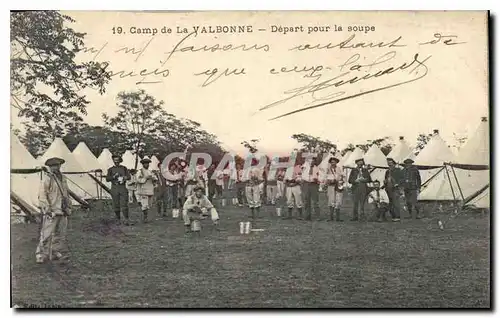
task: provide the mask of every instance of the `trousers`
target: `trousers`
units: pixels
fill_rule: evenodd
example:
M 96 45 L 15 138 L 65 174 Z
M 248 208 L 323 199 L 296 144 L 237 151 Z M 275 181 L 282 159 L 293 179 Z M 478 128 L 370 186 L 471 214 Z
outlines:
M 252 185 L 254 186 L 247 185 L 245 189 L 247 201 L 250 208 L 257 208 L 261 206 L 261 201 L 260 186 L 258 185 Z
M 129 214 L 128 204 L 129 200 L 129 195 L 128 190 L 124 187 L 126 186 L 112 186 L 111 191 L 112 200 L 113 204 L 113 209 L 116 216 L 119 220 L 121 217 L 121 213 L 123 213 L 123 216 L 128 220 Z
M 286 194 L 287 204 L 288 208 L 293 208 L 295 203 L 296 208 L 303 208 L 302 193 L 300 185 L 296 185 L 291 187 L 286 186 Z
M 42 226 L 41 228 L 39 242 L 36 249 L 36 253 L 37 257 L 49 257 L 49 253 L 50 245 L 52 245 L 52 253 L 61 253 L 66 252 L 67 245 L 66 244 L 67 216 L 59 215 L 52 217 L 44 214 L 42 221 Z
M 358 209 L 361 213 L 362 217 L 365 217 L 365 204 L 367 200 L 367 195 L 368 193 L 367 186 L 363 184 L 361 184 L 354 187 L 352 188 L 353 194 L 353 219 L 357 219 L 358 217 Z
M 336 187 L 332 185 L 327 187 L 327 194 L 328 206 L 331 207 L 336 208 L 340 208 L 342 203 L 343 197 L 343 191 L 336 191 Z
M 276 185 L 269 185 L 268 183 L 266 191 L 267 193 L 267 200 L 270 202 L 274 203 L 278 197 L 278 186 Z
M 311 182 L 305 182 L 303 187 L 304 195 L 304 207 L 306 214 L 306 218 L 311 218 L 312 214 L 312 210 L 314 210 L 316 216 L 319 217 L 320 213 L 319 206 L 319 185 L 315 183 Z
M 411 217 L 413 209 L 416 211 L 417 215 L 419 214 L 419 209 L 417 205 L 418 201 L 418 190 L 414 189 L 405 189 L 404 192 L 406 204 L 408 211 Z

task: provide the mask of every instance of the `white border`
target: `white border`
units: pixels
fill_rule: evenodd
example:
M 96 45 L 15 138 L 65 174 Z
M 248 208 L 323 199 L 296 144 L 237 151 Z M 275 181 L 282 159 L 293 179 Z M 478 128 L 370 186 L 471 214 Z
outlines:
M 32 10 L 39 9 L 78 10 L 220 10 L 491 10 L 492 14 L 498 13 L 499 0 L 450 1 L 438 0 L 416 2 L 399 0 L 395 1 L 386 0 L 360 1 L 352 1 L 286 0 L 282 1 L 262 0 L 234 1 L 183 0 L 173 3 L 166 1 L 138 1 L 124 0 L 109 2 L 98 0 L 75 1 L 61 0 L 55 1 L 20 0 L 13 2 L 8 1 L 2 2 L 2 6 L 6 5 L 8 10 Z M 5 81 L 2 86 L 2 94 L 6 103 L 1 109 L 0 120 L 5 121 L 1 126 L 2 131 L 1 136 L 6 155 L 10 138 L 10 118 L 9 95 L 9 45 L 3 45 L 0 50 L 2 59 L 1 70 Z M 0 157 L 1 163 L 4 168 L 0 170 L 2 183 L 1 200 L 5 207 L 4 214 L 5 222 L 1 222 L 3 236 L 1 242 L 3 251 L 10 251 L 10 222 L 7 217 L 9 209 L 8 205 L 10 201 L 8 194 L 10 176 L 7 170 L 10 160 L 10 156 Z M 2 273 L 2 300 L 1 312 L 2 316 L 13 316 L 14 312 L 10 307 L 10 262 L 0 262 Z M 2 43 L 7 44 L 9 36 L 9 14 L 7 10 L 1 10 L 2 32 Z M 314 314 L 301 311 L 295 314 L 306 315 L 334 315 L 338 317 L 350 317 L 365 316 L 371 312 L 343 313 L 337 313 L 319 312 Z M 91 315 L 95 317 L 108 316 L 123 316 L 123 312 L 110 314 L 89 312 L 89 314 L 64 312 L 57 315 Z M 454 316 L 464 314 L 468 316 L 480 316 L 468 311 L 441 313 L 439 316 Z M 404 315 L 432 317 L 439 317 L 437 312 L 413 314 L 408 311 Z M 160 314 L 171 317 L 190 315 L 201 315 L 201 313 L 192 314 L 176 312 Z M 497 46 L 495 40 L 496 64 L 490 72 L 496 71 L 500 62 Z M 375 315 L 392 315 L 403 316 L 402 312 L 382 312 Z M 261 318 L 272 314 L 270 313 L 254 312 Z M 239 312 L 227 312 L 232 317 L 243 315 Z M 145 313 L 134 313 L 126 316 L 142 317 Z M 291 312 L 284 313 L 274 312 L 274 315 L 291 315 Z M 495 302 L 498 306 L 498 290 L 495 294 Z M 49 317 L 56 316 L 55 312 L 43 315 Z M 498 227 L 498 217 L 494 216 L 496 229 Z M 223 314 L 219 312 L 208 315 L 214 317 Z M 493 89 L 499 93 L 498 81 Z M 498 135 L 496 139 L 494 149 L 498 149 Z M 494 268 L 498 275 L 498 258 Z M 494 177 L 497 182 L 498 172 Z M 5 259 L 9 253 L 5 252 Z M 495 244 L 495 253 L 498 249 Z

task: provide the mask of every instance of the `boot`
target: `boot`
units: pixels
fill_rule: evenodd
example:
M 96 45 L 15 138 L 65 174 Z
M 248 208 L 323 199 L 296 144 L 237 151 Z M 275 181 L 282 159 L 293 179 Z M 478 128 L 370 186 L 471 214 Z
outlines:
M 342 222 L 342 220 L 340 218 L 340 208 L 335 208 L 335 216 L 336 222 Z
M 332 222 L 333 220 L 335 210 L 334 207 L 330 207 L 329 210 L 329 217 L 328 221 Z
M 283 218 L 286 219 L 292 219 L 293 213 L 293 208 L 288 208 L 287 213 L 287 215 Z
M 143 213 L 143 223 L 147 223 L 148 221 L 148 210 L 144 210 Z
M 298 218 L 296 219 L 300 220 L 303 220 L 302 213 L 302 208 L 297 208 L 298 212 Z

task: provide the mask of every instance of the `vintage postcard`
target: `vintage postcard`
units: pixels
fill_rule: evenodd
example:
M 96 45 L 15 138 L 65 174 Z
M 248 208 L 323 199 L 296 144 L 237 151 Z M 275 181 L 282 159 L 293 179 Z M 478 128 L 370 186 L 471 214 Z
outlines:
M 10 67 L 11 93 L 11 244 L 12 308 L 387 308 L 491 308 L 489 60 L 488 11 L 241 11 L 235 12 L 11 11 Z

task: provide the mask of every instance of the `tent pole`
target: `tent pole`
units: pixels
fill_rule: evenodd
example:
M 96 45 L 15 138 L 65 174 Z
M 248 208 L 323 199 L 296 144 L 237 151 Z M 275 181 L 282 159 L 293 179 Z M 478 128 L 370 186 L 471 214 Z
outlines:
M 454 190 L 452 184 L 450 176 L 448 170 L 445 165 L 445 168 L 448 179 L 452 193 L 453 197 L 454 198 L 453 203 L 456 209 L 458 209 L 458 205 L 456 201 L 457 201 Z
M 457 177 L 453 166 L 451 166 L 452 171 L 459 190 L 462 200 L 463 202 L 464 198 L 463 193 Z

